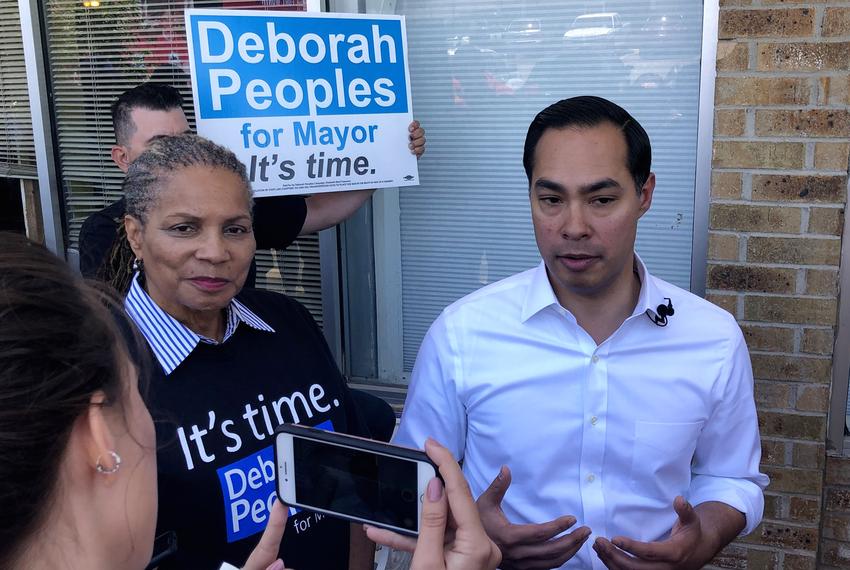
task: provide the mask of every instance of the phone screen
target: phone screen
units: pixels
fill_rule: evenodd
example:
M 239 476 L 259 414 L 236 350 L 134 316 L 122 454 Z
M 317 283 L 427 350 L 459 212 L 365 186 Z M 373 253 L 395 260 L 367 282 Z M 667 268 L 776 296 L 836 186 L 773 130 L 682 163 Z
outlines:
M 296 467 L 294 480 L 296 501 L 300 504 L 307 505 L 359 518 L 387 524 L 415 532 L 417 528 L 418 507 L 417 462 L 293 436 L 293 459 Z

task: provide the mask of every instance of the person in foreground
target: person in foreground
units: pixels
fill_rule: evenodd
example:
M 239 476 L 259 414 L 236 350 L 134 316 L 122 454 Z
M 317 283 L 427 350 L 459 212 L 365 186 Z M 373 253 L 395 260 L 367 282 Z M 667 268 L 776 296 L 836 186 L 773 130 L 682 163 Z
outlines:
M 0 450 L 0 568 L 16 570 L 58 568 L 95 570 L 117 568 L 142 570 L 151 558 L 157 512 L 156 461 L 154 425 L 140 394 L 138 372 L 144 363 L 134 362 L 114 319 L 122 313 L 109 296 L 82 283 L 66 264 L 41 247 L 16 234 L 0 234 Z M 278 505 L 261 543 L 243 568 L 250 570 L 281 570 L 282 563 L 275 560 L 287 510 Z
M 157 512 L 156 459 L 153 423 L 140 394 L 137 372 L 145 363 L 134 362 L 114 319 L 121 313 L 104 294 L 81 282 L 61 260 L 21 236 L 0 233 L 0 402 L 0 513 L 0 567 L 11 570 L 59 568 L 94 570 L 116 568 L 142 570 L 151 558 Z M 445 450 L 434 444 L 428 448 L 448 485 L 448 507 L 444 496 L 426 505 L 422 533 L 412 569 L 492 570 L 498 562 L 498 552 L 483 532 L 475 507 L 458 467 Z M 283 561 L 276 558 L 287 520 L 287 509 L 275 501 L 264 533 L 243 567 L 247 570 L 283 570 Z M 457 524 L 455 540 L 444 545 L 442 538 L 449 508 Z M 478 548 L 471 552 L 460 542 L 463 536 L 475 537 Z M 490 544 L 491 555 L 482 557 L 480 547 Z
M 447 307 L 427 332 L 416 361 L 396 443 L 420 448 L 428 436 L 441 440 L 462 464 L 487 532 L 502 551 L 502 568 L 699 568 L 739 534 L 751 532 L 761 521 L 767 477 L 759 471 L 760 443 L 749 355 L 740 329 L 731 314 L 652 275 L 634 250 L 638 220 L 650 209 L 655 188 L 649 137 L 639 123 L 621 107 L 602 98 L 586 96 L 559 101 L 539 113 L 528 128 L 523 158 L 536 240 L 542 259 L 539 266 L 485 287 Z
M 264 527 L 275 495 L 273 453 L 273 430 L 282 423 L 298 423 L 365 437 L 369 435 L 321 332 L 306 308 L 286 295 L 243 287 L 255 251 L 251 190 L 244 166 L 231 151 L 195 134 L 156 137 L 129 168 L 123 187 L 126 199 L 125 238 L 136 259 L 129 280 L 119 274 L 116 279 L 131 282 L 124 303 L 125 309 L 144 337 L 156 366 L 151 366 L 148 405 L 158 422 L 159 532 L 175 531 L 178 549 L 160 568 L 213 568 L 222 560 L 232 563 L 245 558 Z M 280 556 L 295 568 L 371 568 L 373 548 L 360 527 L 340 520 L 304 511 L 292 513 Z

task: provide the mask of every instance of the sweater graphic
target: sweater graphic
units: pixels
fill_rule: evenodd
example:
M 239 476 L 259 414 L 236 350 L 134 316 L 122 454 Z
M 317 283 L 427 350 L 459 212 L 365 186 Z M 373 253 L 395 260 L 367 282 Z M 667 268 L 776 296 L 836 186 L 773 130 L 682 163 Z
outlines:
M 221 485 L 228 542 L 232 542 L 246 538 L 264 530 L 273 504 L 277 500 L 275 482 L 276 467 L 274 463 L 273 444 L 217 470 L 218 477 Z M 328 420 L 313 427 L 329 431 L 334 431 L 332 422 Z M 297 514 L 299 510 L 290 507 L 290 516 Z

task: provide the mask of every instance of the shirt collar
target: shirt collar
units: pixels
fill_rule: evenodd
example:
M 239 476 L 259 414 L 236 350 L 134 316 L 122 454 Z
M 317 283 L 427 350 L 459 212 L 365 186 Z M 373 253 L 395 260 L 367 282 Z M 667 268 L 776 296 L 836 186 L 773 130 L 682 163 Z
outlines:
M 199 335 L 175 319 L 159 307 L 146 292 L 138 281 L 139 273 L 135 273 L 130 288 L 124 303 L 125 310 L 143 334 L 166 375 L 170 374 L 184 361 L 200 342 L 211 344 L 219 344 L 214 340 Z M 225 333 L 222 343 L 227 341 L 235 332 L 240 322 L 244 323 L 254 329 L 267 332 L 275 332 L 273 328 L 234 297 L 226 308 L 226 322 Z
M 537 313 L 550 306 L 559 306 L 559 302 L 548 278 L 545 262 L 541 261 L 539 265 L 534 269 L 529 287 L 522 307 L 522 322 L 526 321 Z M 645 264 L 635 251 L 634 258 L 634 264 L 641 283 L 639 297 L 631 317 L 648 312 L 655 316 L 657 305 L 666 303 L 648 271 Z

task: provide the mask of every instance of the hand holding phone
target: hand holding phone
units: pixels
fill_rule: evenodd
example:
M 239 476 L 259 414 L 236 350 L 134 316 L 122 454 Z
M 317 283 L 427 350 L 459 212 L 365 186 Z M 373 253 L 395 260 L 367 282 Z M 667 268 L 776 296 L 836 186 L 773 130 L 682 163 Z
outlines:
M 447 449 L 430 438 L 425 445 L 426 454 L 438 467 L 445 485 L 436 477 L 428 483 L 423 509 L 418 541 L 383 529 L 371 527 L 367 528 L 367 535 L 372 541 L 392 548 L 414 552 L 410 570 L 429 569 L 466 570 L 493 570 L 501 563 L 501 554 L 498 548 L 489 538 L 483 528 L 478 511 L 460 467 Z
M 426 454 L 421 451 L 298 425 L 284 424 L 278 428 L 274 447 L 278 472 L 276 478 L 279 498 L 288 505 L 393 530 L 401 534 L 414 535 L 418 533 L 426 487 L 429 481 L 436 476 L 436 468 Z

